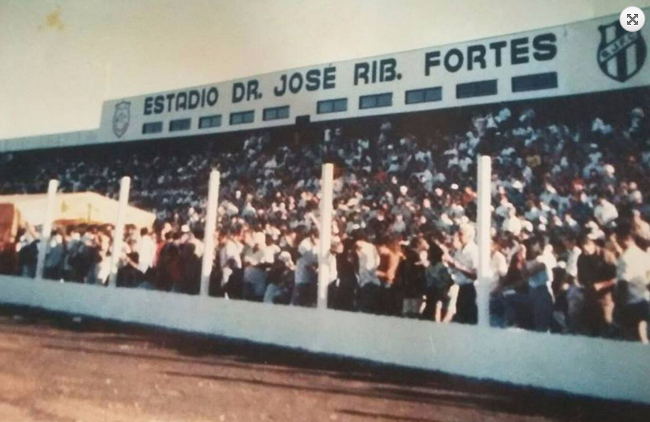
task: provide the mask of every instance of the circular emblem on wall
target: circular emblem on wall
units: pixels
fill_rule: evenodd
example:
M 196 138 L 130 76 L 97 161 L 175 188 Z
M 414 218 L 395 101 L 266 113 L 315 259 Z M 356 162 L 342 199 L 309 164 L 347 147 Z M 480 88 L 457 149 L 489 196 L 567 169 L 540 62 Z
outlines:
M 598 63 L 601 70 L 609 77 L 620 82 L 624 82 L 630 79 L 640 71 L 644 64 L 647 51 L 646 44 L 640 32 L 627 32 L 617 20 L 610 24 L 598 27 L 601 35 L 601 40 L 598 50 Z
M 115 105 L 115 109 L 112 124 L 113 131 L 116 136 L 120 138 L 125 134 L 129 126 L 130 120 L 130 107 L 131 103 L 127 101 L 121 101 Z

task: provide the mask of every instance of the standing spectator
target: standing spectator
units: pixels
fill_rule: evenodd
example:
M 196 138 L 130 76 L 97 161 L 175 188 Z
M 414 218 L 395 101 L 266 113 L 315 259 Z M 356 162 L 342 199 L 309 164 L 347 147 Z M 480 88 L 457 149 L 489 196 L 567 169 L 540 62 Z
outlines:
M 81 236 L 76 227 L 71 226 L 66 229 L 66 236 L 64 239 L 64 257 L 62 273 L 62 278 L 67 281 L 78 282 L 74 269 L 73 262 L 73 258 L 79 245 Z
M 36 274 L 36 270 L 38 251 L 38 237 L 33 227 L 28 223 L 25 228 L 19 231 L 17 236 L 16 249 L 18 255 L 19 271 L 20 276 L 25 277 L 34 278 Z
M 581 243 L 589 239 L 583 238 L 579 243 L 574 233 L 570 233 L 564 236 L 563 242 L 566 252 L 566 260 L 564 284 L 560 289 L 561 292 L 557 302 L 562 302 L 563 310 L 565 317 L 565 328 L 567 332 L 575 334 L 581 333 L 586 325 L 584 321 L 584 288 L 578 280 L 579 272 L 579 264 L 583 252 Z
M 266 269 L 270 265 L 262 263 L 262 258 L 261 251 L 258 251 L 249 256 L 245 259 L 243 277 L 243 300 L 261 302 L 263 301 L 267 290 L 268 280 Z
M 158 261 L 159 265 L 157 276 L 158 280 L 157 284 L 159 288 L 166 291 L 170 291 L 174 285 L 180 285 L 182 278 L 181 245 L 181 234 L 178 232 L 175 233 L 169 232 L 165 234 L 166 240 L 165 245 L 161 248 L 160 256 Z
M 404 265 L 401 274 L 401 278 L 403 286 L 402 316 L 413 318 L 419 317 L 422 304 L 422 299 L 425 293 L 426 283 L 426 270 L 429 265 L 428 254 L 429 246 L 425 239 L 421 237 L 414 237 L 411 241 L 410 246 L 406 249 Z
M 111 240 L 109 236 L 98 231 L 95 227 L 86 238 L 84 247 L 85 252 L 82 258 L 85 262 L 82 267 L 89 268 L 84 282 L 87 284 L 95 284 L 106 285 L 110 274 L 111 258 L 109 250 L 111 244 Z
M 346 239 L 342 244 L 342 251 L 336 254 L 337 281 L 335 286 L 330 285 L 330 289 L 328 293 L 328 307 L 334 309 L 350 311 L 354 310 L 355 298 L 357 294 L 358 280 L 357 270 L 358 268 L 358 260 L 353 239 Z
M 619 217 L 618 211 L 615 205 L 608 201 L 606 197 L 601 195 L 598 200 L 598 204 L 594 210 L 594 216 L 596 220 L 601 227 L 608 227 Z
M 502 284 L 502 280 L 506 275 L 508 271 L 508 260 L 502 251 L 505 249 L 506 240 L 503 236 L 498 236 L 493 240 L 492 244 L 490 266 L 491 275 L 490 292 L 490 326 L 505 327 L 505 306 L 502 294 L 499 288 Z
M 148 228 L 142 228 L 140 231 L 140 237 L 137 244 L 136 251 L 138 253 L 139 261 L 138 268 L 143 274 L 147 274 L 147 272 L 153 268 L 156 251 L 156 246 L 151 234 L 150 233 Z
M 243 294 L 244 272 L 239 263 L 234 259 L 230 259 L 227 264 L 229 268 L 229 276 L 227 282 L 222 285 L 222 288 L 227 298 L 234 299 L 243 299 Z
M 64 240 L 60 230 L 53 230 L 49 242 L 44 267 L 44 278 L 54 280 L 61 280 L 63 275 L 63 265 L 65 257 L 65 249 Z
M 298 250 L 299 257 L 296 264 L 295 279 L 295 284 L 291 304 L 301 306 L 315 306 L 316 302 L 317 284 L 318 246 L 319 248 L 318 235 L 318 229 L 312 228 L 308 236 L 299 243 Z
M 131 252 L 126 255 L 124 265 L 118 269 L 117 276 L 117 287 L 124 287 L 133 288 L 138 286 L 145 281 L 144 274 L 140 271 L 139 260 L 139 256 L 137 252 Z
M 454 238 L 454 246 L 456 251 L 453 257 L 448 263 L 452 269 L 452 276 L 456 285 L 459 287 L 458 297 L 456 306 L 457 312 L 454 318 L 455 322 L 467 324 L 477 324 L 478 314 L 476 302 L 476 293 L 475 282 L 477 274 L 478 260 L 478 247 L 475 241 L 475 231 L 473 227 L 468 224 L 461 226 Z
M 493 296 L 501 296 L 504 307 L 503 313 L 505 327 L 509 327 L 513 326 L 528 329 L 532 328 L 532 316 L 530 310 L 530 303 L 528 293 L 529 287 L 525 277 L 526 255 L 526 247 L 522 244 L 518 244 L 513 249 L 511 253 L 512 255 L 507 273 L 500 281 L 493 292 Z
M 617 288 L 621 299 L 619 304 L 622 308 L 620 314 L 622 323 L 628 338 L 635 338 L 648 345 L 648 321 L 650 321 L 650 293 L 648 289 L 650 282 L 650 266 L 647 254 L 638 247 L 631 233 L 631 227 L 627 224 L 621 224 L 617 229 L 617 240 L 623 252 L 617 263 Z
M 199 294 L 200 285 L 202 258 L 204 251 L 204 246 L 200 239 L 203 234 L 200 230 L 191 231 L 187 225 L 181 228 L 183 234 L 181 239 L 180 254 L 182 277 L 180 281 L 173 290 L 189 294 Z
M 291 298 L 295 276 L 294 272 L 295 268 L 290 253 L 286 251 L 281 252 L 271 268 L 268 275 L 268 284 L 264 298 L 264 303 L 285 304 L 289 305 Z
M 375 245 L 369 242 L 365 234 L 359 234 L 356 243 L 356 251 L 358 259 L 359 304 L 359 311 L 369 313 L 379 313 L 380 309 L 380 281 L 377 275 L 377 271 L 380 263 L 380 257 Z
M 633 209 L 632 214 L 633 234 L 639 238 L 647 242 L 650 242 L 650 224 L 642 218 L 641 213 L 638 209 Z
M 272 236 L 267 234 L 265 237 L 265 244 L 262 248 L 262 258 L 261 262 L 265 264 L 272 264 L 276 262 L 276 258 L 281 252 L 281 248 L 275 244 Z
M 455 291 L 458 287 L 454 283 L 448 268 L 445 264 L 443 257 L 445 253 L 441 247 L 434 243 L 429 252 L 429 265 L 426 270 L 425 274 L 426 280 L 426 288 L 425 292 L 426 300 L 426 306 L 423 312 L 423 318 L 429 320 L 446 323 L 450 322 L 455 314 Z
M 401 287 L 397 282 L 397 272 L 401 262 L 404 258 L 402 251 L 399 237 L 395 236 L 379 245 L 378 250 L 380 258 L 380 262 L 377 273 L 382 288 L 380 292 L 382 313 L 389 315 L 398 316 L 402 306 Z
M 241 233 L 237 230 L 233 230 L 225 233 L 222 239 L 222 244 L 219 253 L 220 264 L 222 269 L 222 278 L 221 283 L 224 287 L 229 281 L 233 271 L 233 268 L 242 269 L 241 255 L 243 251 L 243 245 L 241 242 Z
M 528 293 L 530 308 L 532 315 L 532 328 L 536 331 L 546 332 L 550 329 L 553 311 L 554 300 L 551 291 L 551 284 L 552 280 L 550 276 L 552 269 L 546 256 L 546 246 L 543 240 L 539 238 L 530 238 L 526 244 L 526 263 L 523 269 L 524 276 L 527 280 L 529 289 Z
M 579 319 L 583 326 L 577 332 L 593 336 L 603 336 L 610 332 L 613 316 L 614 305 L 612 291 L 616 281 L 616 264 L 614 255 L 603 249 L 592 239 L 584 235 L 579 242 L 582 252 L 578 259 L 577 266 L 577 279 L 584 292 L 584 304 L 583 309 L 584 315 Z
M 508 211 L 508 215 L 503 224 L 503 231 L 510 233 L 515 236 L 519 236 L 522 230 L 522 223 L 521 219 L 517 216 L 517 212 L 515 208 L 510 208 Z

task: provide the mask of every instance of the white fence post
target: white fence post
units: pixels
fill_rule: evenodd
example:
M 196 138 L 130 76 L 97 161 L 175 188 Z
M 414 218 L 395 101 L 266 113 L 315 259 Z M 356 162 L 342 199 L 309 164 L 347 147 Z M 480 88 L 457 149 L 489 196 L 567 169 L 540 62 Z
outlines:
M 56 204 L 56 195 L 59 184 L 58 180 L 53 179 L 49 181 L 47 197 L 47 203 L 45 213 L 45 218 L 43 222 L 39 245 L 36 275 L 36 279 L 43 279 L 44 268 L 46 256 L 51 236 L 52 226 Z
M 477 223 L 479 258 L 477 277 L 477 294 L 478 322 L 479 326 L 486 327 L 490 327 L 489 297 L 492 278 L 490 262 L 491 262 L 491 158 L 488 156 L 480 156 L 478 162 L 478 173 L 477 178 L 478 192 L 477 215 Z
M 321 204 L 320 211 L 321 215 L 320 222 L 318 266 L 318 309 L 327 309 L 328 293 L 328 287 L 330 280 L 331 271 L 330 267 L 331 245 L 331 232 L 333 208 L 333 164 L 329 163 L 322 165 L 321 198 Z
M 121 257 L 123 245 L 124 229 L 128 204 L 130 188 L 130 177 L 123 177 L 120 182 L 120 188 L 118 210 L 116 225 L 114 230 L 109 279 L 109 286 L 114 287 L 116 286 L 118 266 Z
M 215 247 L 215 238 L 214 238 L 216 227 L 218 201 L 220 182 L 220 175 L 219 171 L 213 170 L 210 174 L 205 226 L 204 239 L 204 249 L 202 262 L 200 296 L 208 296 L 210 279 L 213 266 Z

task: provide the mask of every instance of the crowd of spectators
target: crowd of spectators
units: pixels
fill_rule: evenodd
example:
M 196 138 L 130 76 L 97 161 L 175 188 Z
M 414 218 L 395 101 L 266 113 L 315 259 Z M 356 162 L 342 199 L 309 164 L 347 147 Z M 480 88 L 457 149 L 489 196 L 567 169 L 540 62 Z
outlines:
M 329 306 L 336 309 L 472 324 L 477 322 L 476 285 L 478 250 L 475 240 L 476 200 L 476 161 L 482 153 L 493 156 L 493 207 L 490 311 L 491 325 L 497 326 L 648 341 L 650 262 L 650 202 L 650 136 L 647 109 L 631 107 L 614 116 L 594 115 L 576 122 L 550 123 L 529 107 L 502 106 L 468 118 L 465 129 L 451 132 L 433 124 L 428 135 L 416 135 L 385 120 L 366 137 L 346 135 L 346 127 L 323 127 L 318 140 L 273 143 L 268 133 L 247 135 L 240 148 L 207 155 L 203 149 L 184 148 L 171 155 L 157 150 L 115 151 L 113 158 L 89 156 L 74 160 L 53 153 L 25 169 L 20 157 L 1 156 L 4 168 L 0 182 L 0 194 L 43 192 L 50 178 L 57 178 L 66 192 L 93 191 L 116 198 L 121 175 L 132 176 L 131 204 L 156 212 L 158 219 L 153 228 L 127 227 L 117 278 L 118 286 L 139 287 L 195 294 L 199 291 L 208 173 L 218 168 L 222 175 L 215 260 L 210 285 L 211 294 L 236 299 L 303 306 L 316 306 L 319 236 L 320 169 L 323 161 L 335 164 L 333 238 L 330 257 Z M 111 226 L 76 225 L 58 229 L 51 235 L 45 266 L 45 278 L 105 285 L 110 271 Z M 4 256 L 5 270 L 33 277 L 38 247 L 36 231 L 26 226 L 17 237 L 14 258 Z

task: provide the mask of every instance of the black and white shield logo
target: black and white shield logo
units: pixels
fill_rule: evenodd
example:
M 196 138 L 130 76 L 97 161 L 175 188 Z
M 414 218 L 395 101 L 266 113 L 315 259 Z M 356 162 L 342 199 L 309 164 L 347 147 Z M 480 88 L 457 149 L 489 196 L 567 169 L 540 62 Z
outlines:
M 120 139 L 126 132 L 129 126 L 130 120 L 130 107 L 131 103 L 127 101 L 121 101 L 115 105 L 115 108 L 112 125 L 114 134 Z
M 617 20 L 609 25 L 600 26 L 601 40 L 598 50 L 598 63 L 602 71 L 611 78 L 620 82 L 624 82 L 628 80 L 638 73 L 642 68 L 646 58 L 646 44 L 639 32 L 626 32 Z

